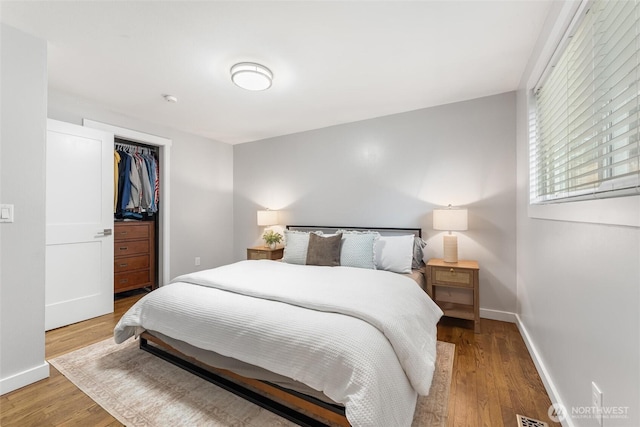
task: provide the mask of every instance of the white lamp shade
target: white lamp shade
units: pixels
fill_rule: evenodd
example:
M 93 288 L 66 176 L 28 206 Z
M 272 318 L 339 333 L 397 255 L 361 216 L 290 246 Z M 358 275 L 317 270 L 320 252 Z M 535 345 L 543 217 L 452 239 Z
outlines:
M 257 213 L 257 224 L 260 226 L 269 226 L 278 224 L 278 211 L 268 210 L 258 210 Z
M 450 208 L 448 209 L 435 209 L 433 212 L 433 227 L 435 230 L 456 231 L 463 231 L 468 229 L 467 213 L 467 209 L 454 209 Z

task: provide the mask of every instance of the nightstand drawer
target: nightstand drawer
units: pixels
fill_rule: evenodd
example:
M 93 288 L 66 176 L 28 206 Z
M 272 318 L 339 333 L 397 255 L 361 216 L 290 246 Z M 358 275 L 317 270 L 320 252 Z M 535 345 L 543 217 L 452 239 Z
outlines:
M 435 284 L 443 284 L 452 286 L 467 287 L 473 287 L 473 272 L 469 270 L 457 268 L 443 268 L 433 267 L 433 279 Z
M 248 259 L 252 260 L 269 259 L 269 253 L 264 251 L 255 251 L 255 250 L 249 252 Z

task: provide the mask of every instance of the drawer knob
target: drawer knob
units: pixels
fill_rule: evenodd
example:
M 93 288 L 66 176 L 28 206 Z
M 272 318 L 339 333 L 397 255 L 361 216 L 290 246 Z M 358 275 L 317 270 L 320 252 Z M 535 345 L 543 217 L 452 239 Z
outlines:
M 121 247 L 119 248 L 121 251 L 126 250 L 129 248 L 127 247 Z
M 122 267 L 126 267 L 129 265 L 125 263 L 126 264 L 121 264 L 118 266 Z
M 455 273 L 454 269 L 452 268 L 450 268 L 450 273 Z
M 121 279 L 119 282 L 119 283 L 124 284 L 124 283 L 128 283 L 128 279 Z

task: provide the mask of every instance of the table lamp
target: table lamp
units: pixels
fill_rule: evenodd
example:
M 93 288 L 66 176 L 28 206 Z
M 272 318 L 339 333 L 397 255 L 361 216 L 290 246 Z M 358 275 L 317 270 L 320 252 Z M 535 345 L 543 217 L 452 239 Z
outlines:
M 433 228 L 436 230 L 440 230 L 449 231 L 449 234 L 444 236 L 444 262 L 454 263 L 458 262 L 457 236 L 450 233 L 453 231 L 463 231 L 468 229 L 467 213 L 467 209 L 457 209 L 450 205 L 446 208 L 438 209 L 434 209 L 433 214 Z
M 270 226 L 277 225 L 278 223 L 278 211 L 268 210 L 258 210 L 257 213 L 257 222 L 258 226 L 265 226 L 264 232 L 268 230 Z M 270 245 L 265 245 L 265 247 L 270 247 Z M 264 239 L 264 233 L 263 237 Z M 275 243 L 274 246 L 275 248 Z
M 278 211 L 270 210 L 258 210 L 257 213 L 257 226 L 270 226 L 278 224 Z

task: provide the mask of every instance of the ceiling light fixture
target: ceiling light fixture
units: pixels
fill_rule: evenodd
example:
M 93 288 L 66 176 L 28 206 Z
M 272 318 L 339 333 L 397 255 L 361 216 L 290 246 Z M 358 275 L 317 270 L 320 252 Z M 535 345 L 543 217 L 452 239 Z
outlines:
M 266 90 L 272 85 L 273 73 L 266 67 L 256 63 L 244 62 L 242 63 L 238 63 L 231 67 L 231 78 L 235 85 L 247 90 L 256 91 Z

